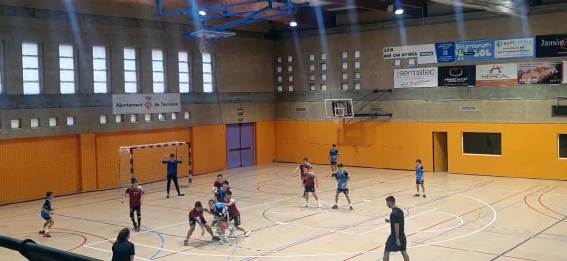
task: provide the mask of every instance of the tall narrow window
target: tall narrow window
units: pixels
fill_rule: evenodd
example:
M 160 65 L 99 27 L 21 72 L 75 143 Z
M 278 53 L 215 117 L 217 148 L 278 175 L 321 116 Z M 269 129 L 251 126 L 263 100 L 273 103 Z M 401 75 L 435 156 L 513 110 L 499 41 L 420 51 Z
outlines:
M 40 80 L 39 57 L 39 47 L 37 43 L 22 43 L 22 57 L 23 79 L 23 91 L 24 95 L 40 94 Z
M 203 92 L 208 93 L 214 92 L 213 91 L 213 79 L 212 62 L 212 58 L 210 53 L 203 53 L 202 56 L 203 76 Z
M 164 93 L 165 91 L 165 84 L 164 55 L 164 51 L 162 50 L 158 50 L 154 49 L 153 51 L 152 49 L 152 61 L 153 83 L 153 92 L 156 93 Z
M 138 93 L 137 72 L 137 65 L 136 61 L 137 57 L 136 53 L 136 49 L 132 48 L 124 48 L 124 75 L 125 89 L 125 93 Z
M 107 51 L 105 46 L 93 46 L 93 73 L 94 89 L 94 93 L 108 93 L 108 83 L 107 76 L 108 78 L 107 63 Z
M 190 91 L 190 82 L 189 65 L 189 61 L 188 52 L 184 51 L 180 51 L 178 54 L 178 58 L 179 78 L 179 89 L 180 93 L 189 93 Z
M 60 94 L 72 94 L 76 92 L 75 77 L 75 70 L 74 47 L 71 45 L 59 45 L 59 51 L 60 73 Z
M 3 46 L 1 40 L 0 42 L 0 94 L 4 93 L 3 92 L 3 65 L 3 54 L 4 54 L 3 50 Z

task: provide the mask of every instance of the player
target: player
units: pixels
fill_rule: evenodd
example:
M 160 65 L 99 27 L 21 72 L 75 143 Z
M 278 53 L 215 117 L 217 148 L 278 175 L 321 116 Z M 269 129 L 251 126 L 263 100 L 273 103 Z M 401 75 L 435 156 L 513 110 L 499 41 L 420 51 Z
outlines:
M 335 201 L 335 205 L 331 208 L 333 209 L 337 209 L 338 207 L 338 198 L 340 194 L 340 193 L 344 193 L 345 196 L 349 204 L 350 211 L 351 210 L 353 210 L 349 196 L 348 183 L 350 177 L 349 176 L 348 172 L 344 171 L 343 168 L 343 164 L 338 164 L 338 171 L 335 176 L 336 179 L 338 183 L 338 187 L 336 192 Z
M 55 214 L 52 208 L 51 201 L 54 197 L 54 193 L 52 192 L 47 192 L 46 195 L 46 199 L 42 207 L 41 213 L 41 217 L 45 220 L 43 227 L 39 232 L 39 234 L 41 234 L 45 237 L 51 237 L 49 233 L 49 231 L 54 224 L 53 218 L 50 216 Z
M 337 147 L 336 144 L 333 144 L 329 154 L 329 158 L 331 166 L 332 174 L 333 178 L 334 177 L 336 172 L 337 172 L 337 165 L 339 154 L 339 152 L 336 147 Z
M 180 191 L 177 179 L 177 172 L 178 164 L 182 164 L 182 160 L 177 160 L 174 153 L 169 154 L 169 160 L 165 159 L 161 162 L 164 164 L 167 164 L 167 198 L 169 198 L 169 195 L 171 182 L 172 180 L 176 188 L 179 197 L 180 196 L 184 196 L 184 194 L 180 193 Z
M 302 165 L 301 163 L 294 171 L 293 173 L 294 175 L 296 171 L 299 170 L 301 171 L 301 177 L 300 175 L 302 189 L 305 185 L 305 176 L 312 168 L 311 164 L 308 162 L 308 158 L 304 158 L 303 161 Z M 305 198 L 305 191 L 303 195 Z
M 132 221 L 135 231 L 139 232 L 141 225 L 141 206 L 145 193 L 142 187 L 138 185 L 137 179 L 133 178 L 131 180 L 131 187 L 127 188 L 123 196 L 124 197 L 129 196 L 130 213 L 130 217 Z M 134 218 L 134 212 L 136 212 L 137 216 L 138 223 L 137 224 Z
M 389 261 L 390 252 L 396 252 L 400 251 L 403 257 L 404 261 L 409 261 L 409 257 L 406 251 L 406 245 L 407 243 L 404 231 L 404 214 L 402 210 L 396 207 L 395 200 L 394 196 L 390 196 L 386 198 L 387 206 L 393 210 L 390 215 L 390 219 L 386 219 L 386 223 L 390 223 L 391 229 L 391 233 L 387 240 L 385 248 L 383 260 L 385 261 Z
M 420 195 L 419 187 L 421 186 L 423 193 L 423 198 L 426 198 L 424 184 L 424 172 L 422 164 L 422 160 L 418 159 L 416 161 L 416 184 L 417 194 L 413 195 L 416 197 L 419 197 Z
M 309 193 L 310 191 L 313 195 L 313 196 L 317 202 L 318 207 L 321 208 L 322 206 L 319 201 L 317 195 L 315 191 L 315 187 L 318 187 L 318 182 L 317 178 L 314 173 L 310 171 L 305 175 L 304 182 L 304 197 L 306 201 L 306 203 L 304 206 L 305 208 L 309 207 Z
M 232 192 L 227 190 L 226 195 L 226 203 L 222 204 L 228 207 L 229 217 L 229 222 L 233 220 L 235 229 L 244 232 L 244 237 L 248 237 L 251 232 L 241 227 L 240 226 L 241 222 L 240 213 L 237 207 L 236 206 L 235 199 L 232 198 Z M 230 235 L 228 236 L 232 237 L 234 232 L 233 228 L 230 229 Z
M 230 191 L 230 189 L 229 182 L 225 180 L 222 184 L 222 187 L 218 188 L 215 193 L 215 198 L 216 198 L 218 203 L 225 203 L 226 192 Z
M 217 177 L 215 182 L 214 183 L 213 189 L 213 193 L 216 193 L 216 190 L 222 187 L 222 183 L 225 181 L 222 175 L 219 174 Z
M 214 235 L 212 230 L 208 224 L 203 216 L 203 214 L 204 210 L 201 201 L 196 201 L 194 207 L 189 213 L 189 219 L 190 229 L 188 230 L 186 238 L 184 242 L 184 246 L 188 246 L 188 241 L 192 234 L 195 229 L 195 225 L 198 223 L 202 230 L 201 236 L 203 236 L 205 232 L 205 229 L 212 236 L 212 240 L 215 241 L 220 241 L 219 237 Z
M 228 239 L 225 232 L 228 227 L 228 222 L 229 218 L 228 207 L 224 205 L 220 204 L 216 204 L 214 199 L 210 199 L 208 203 L 210 208 L 207 212 L 215 217 L 215 218 L 217 225 L 220 230 L 220 234 L 224 243 L 228 243 Z

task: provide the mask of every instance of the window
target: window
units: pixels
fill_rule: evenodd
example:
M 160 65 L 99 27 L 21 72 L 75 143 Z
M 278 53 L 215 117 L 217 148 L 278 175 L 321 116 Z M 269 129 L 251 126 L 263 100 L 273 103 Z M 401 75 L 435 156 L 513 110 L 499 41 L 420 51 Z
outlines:
M 314 71 L 315 69 L 315 65 L 314 64 L 310 64 L 309 67 L 309 71 Z
M 314 54 L 310 54 L 309 57 L 309 61 L 315 61 L 315 55 Z
M 361 77 L 361 73 L 360 72 L 356 72 L 354 75 L 354 79 L 360 79 Z
M 288 82 L 293 82 L 293 76 L 289 75 L 291 76 L 288 76 Z
M 316 89 L 315 90 L 315 85 L 314 84 L 310 84 L 310 91 L 315 91 Z
M 292 56 L 288 56 L 287 58 L 287 62 L 292 62 L 293 61 L 293 57 Z
M 291 85 L 289 86 L 288 87 L 288 91 L 291 92 L 293 91 L 293 86 Z
M 145 122 L 151 122 L 152 120 L 151 114 L 145 114 Z
M 360 83 L 356 83 L 354 84 L 355 90 L 360 90 L 361 88 L 361 84 Z
M 123 123 L 123 115 L 115 115 L 115 122 L 118 123 Z
M 283 87 L 281 86 L 277 86 L 277 91 L 279 92 L 283 92 Z
M 187 120 L 191 120 L 191 113 L 189 112 L 185 112 L 184 115 L 184 119 Z
M 137 61 L 136 63 L 137 58 L 136 49 L 132 48 L 124 48 L 124 73 L 125 93 L 138 93 L 137 74 Z
M 348 84 L 347 83 L 343 83 L 342 86 L 342 90 L 344 91 L 348 90 Z
M 182 51 L 178 53 L 178 57 L 179 79 L 179 89 L 180 93 L 189 93 L 190 91 L 190 82 L 189 63 L 188 52 Z
M 203 75 L 203 92 L 208 93 L 212 93 L 213 91 L 213 76 L 212 61 L 212 57 L 210 53 L 203 53 L 202 55 Z
M 107 62 L 107 52 L 106 47 L 102 46 L 93 46 L 93 75 L 94 89 L 94 93 L 108 93 L 108 82 L 107 77 L 108 79 Z
M 559 158 L 567 158 L 567 134 L 559 134 L 558 141 Z
M 315 81 L 315 75 L 314 74 L 310 74 L 309 76 L 309 80 L 311 81 Z
M 282 82 L 283 80 L 282 76 L 277 76 L 277 82 Z
M 39 56 L 39 47 L 37 43 L 22 43 L 22 58 L 23 80 L 23 91 L 24 95 L 40 94 L 40 79 Z
M 292 72 L 293 70 L 293 66 L 289 65 L 287 68 L 287 72 Z
M 348 57 L 348 52 L 344 51 L 346 52 L 342 52 L 341 57 L 343 59 L 347 59 Z
M 354 52 L 354 58 L 360 58 L 360 51 L 356 50 Z
M 133 123 L 137 123 L 137 115 L 135 114 L 131 115 L 130 116 L 130 122 Z
M 343 73 L 342 76 L 342 80 L 348 80 L 348 74 L 347 73 Z
M 49 126 L 52 127 L 57 127 L 59 126 L 59 122 L 58 117 L 52 117 L 48 119 Z
M 100 115 L 99 120 L 100 124 L 108 124 L 108 116 L 106 115 Z
M 321 81 L 326 81 L 327 79 L 327 75 L 326 74 L 322 74 L 321 77 Z
M 162 50 L 158 50 L 154 49 L 153 51 L 152 49 L 152 65 L 153 92 L 156 93 L 164 93 L 165 91 L 165 84 L 164 61 L 164 51 Z
M 38 118 L 33 118 L 30 120 L 30 124 L 31 128 L 39 128 L 40 126 L 40 119 Z
M 325 63 L 322 63 L 321 65 L 321 69 L 322 71 L 326 71 L 327 67 Z
M 326 91 L 327 89 L 327 88 L 326 84 L 321 84 L 321 91 Z
M 68 116 L 67 119 L 67 126 L 75 126 L 75 117 L 71 116 Z
M 344 70 L 348 69 L 348 63 L 347 62 L 343 62 L 341 68 Z
M 277 66 L 277 73 L 281 73 L 282 71 L 282 67 L 281 66 Z
M 165 121 L 166 119 L 165 113 L 159 113 L 158 116 L 158 121 Z
M 282 57 L 280 56 L 279 55 L 276 59 L 277 63 L 281 63 L 282 61 Z
M 327 57 L 325 53 L 322 53 L 321 56 L 321 60 L 326 60 L 326 56 Z
M 173 112 L 172 114 L 171 112 L 171 119 L 173 120 L 177 120 L 178 114 L 177 112 Z
M 71 45 L 59 45 L 59 53 L 60 75 L 60 94 L 73 94 L 76 92 L 75 77 L 75 70 L 74 47 Z
M 356 61 L 358 62 L 354 62 L 354 67 L 355 69 L 359 69 L 360 67 L 360 62 Z
M 19 119 L 12 119 L 11 122 L 10 127 L 11 125 L 11 129 L 21 129 L 21 120 Z
M 501 142 L 501 133 L 489 133 L 467 132 L 463 132 L 462 136 L 463 146 L 463 153 L 466 154 L 496 155 L 502 155 Z
M 3 65 L 2 67 L 3 61 L 3 46 L 1 42 L 0 43 L 0 94 L 2 94 L 3 90 L 3 73 L 2 75 L 3 69 Z

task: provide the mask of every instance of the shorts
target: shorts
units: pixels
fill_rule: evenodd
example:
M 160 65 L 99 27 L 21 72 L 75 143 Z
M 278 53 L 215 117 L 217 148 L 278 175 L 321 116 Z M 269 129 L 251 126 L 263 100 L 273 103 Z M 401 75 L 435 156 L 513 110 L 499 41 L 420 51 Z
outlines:
M 424 180 L 418 181 L 420 180 L 416 180 L 416 184 L 419 185 L 421 184 L 422 186 L 424 184 Z
M 396 242 L 395 235 L 392 234 L 391 233 L 386 242 L 385 249 L 385 251 L 390 252 L 406 251 L 406 249 L 407 241 L 405 235 L 400 235 L 400 241 L 401 245 L 399 246 L 397 246 Z
M 345 195 L 349 194 L 349 189 L 337 189 L 337 193 L 336 191 L 337 195 L 339 193 L 344 193 Z
M 304 194 L 309 192 L 314 193 L 315 191 L 315 187 L 312 185 L 305 185 L 304 190 Z
M 189 221 L 190 226 L 194 226 L 197 222 L 197 219 L 192 217 L 191 218 L 190 216 Z M 199 218 L 200 223 L 204 225 L 205 224 L 207 223 L 204 217 L 202 216 L 197 217 Z
M 338 164 L 337 163 L 336 161 L 331 161 L 330 164 L 334 166 Z
M 230 221 L 234 221 L 234 226 L 237 227 L 241 224 L 240 216 L 232 217 L 231 215 L 230 220 Z
M 140 216 L 141 216 L 141 206 L 130 206 L 130 216 L 132 217 L 134 216 L 134 212 L 137 212 L 137 215 Z
M 51 218 L 50 214 L 47 213 L 42 211 L 41 213 L 41 217 L 45 220 L 47 221 L 51 220 Z

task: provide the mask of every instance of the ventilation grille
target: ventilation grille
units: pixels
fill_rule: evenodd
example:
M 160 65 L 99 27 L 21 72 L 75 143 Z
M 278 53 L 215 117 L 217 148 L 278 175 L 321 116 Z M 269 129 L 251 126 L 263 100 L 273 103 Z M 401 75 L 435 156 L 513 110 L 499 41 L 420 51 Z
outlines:
M 476 112 L 478 111 L 478 107 L 476 106 L 461 106 L 460 109 L 461 112 Z
M 382 112 L 383 110 L 382 108 L 378 107 L 371 107 L 370 110 L 372 112 Z
M 307 108 L 303 107 L 296 107 L 295 110 L 297 112 L 307 112 Z

